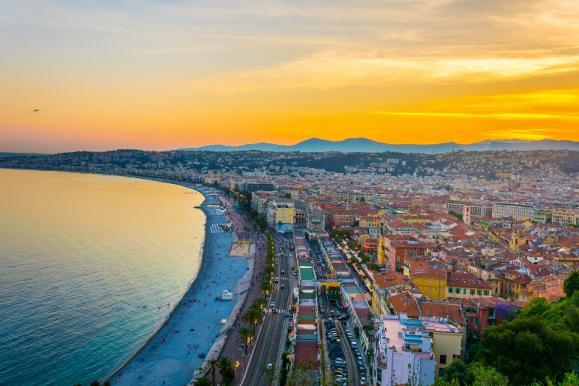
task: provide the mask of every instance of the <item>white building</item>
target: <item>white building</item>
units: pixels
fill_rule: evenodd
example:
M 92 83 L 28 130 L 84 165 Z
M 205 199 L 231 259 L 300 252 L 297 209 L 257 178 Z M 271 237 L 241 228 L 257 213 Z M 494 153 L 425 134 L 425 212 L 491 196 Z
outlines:
M 376 384 L 380 386 L 403 385 L 407 384 L 429 386 L 435 383 L 436 362 L 432 347 L 432 339 L 425 329 L 422 321 L 409 319 L 404 315 L 387 315 L 380 323 L 377 334 L 375 362 L 374 366 L 376 370 Z
M 517 204 L 505 203 L 496 203 L 493 207 L 492 214 L 492 218 L 498 219 L 501 218 L 512 218 L 517 221 L 525 221 L 534 219 L 535 210 L 534 206 Z

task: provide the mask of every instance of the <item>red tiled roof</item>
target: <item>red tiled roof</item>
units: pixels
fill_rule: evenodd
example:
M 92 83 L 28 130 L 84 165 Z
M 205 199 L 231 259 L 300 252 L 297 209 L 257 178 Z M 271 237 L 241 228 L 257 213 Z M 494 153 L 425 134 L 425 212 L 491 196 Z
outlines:
M 420 303 L 422 317 L 423 316 L 434 317 L 447 318 L 459 325 L 464 326 L 466 325 L 466 321 L 463 315 L 461 305 L 459 304 L 436 302 L 431 302 L 427 303 Z
M 403 313 L 407 315 L 412 318 L 418 318 L 419 316 L 418 302 L 411 293 L 407 291 L 403 291 L 403 292 L 390 296 L 389 301 L 390 305 L 393 307 L 396 314 L 400 314 Z
M 450 273 L 447 282 L 448 286 L 454 287 L 467 288 L 488 289 L 492 288 L 490 284 L 484 280 L 480 279 L 469 273 L 463 272 L 454 271 Z

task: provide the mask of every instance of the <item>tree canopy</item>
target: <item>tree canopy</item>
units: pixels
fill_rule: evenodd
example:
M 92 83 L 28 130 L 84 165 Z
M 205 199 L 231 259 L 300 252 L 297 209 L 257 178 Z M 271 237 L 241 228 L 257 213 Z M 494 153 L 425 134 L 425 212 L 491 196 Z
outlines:
M 579 365 L 579 291 L 574 291 L 573 295 L 551 303 L 542 298 L 533 300 L 510 321 L 505 322 L 498 326 L 489 327 L 485 332 L 480 342 L 480 349 L 471 364 L 467 365 L 461 362 L 453 362 L 446 370 L 442 385 L 528 385 L 556 385 L 558 381 L 560 385 L 574 384 L 568 382 L 579 381 L 579 377 L 570 375 Z

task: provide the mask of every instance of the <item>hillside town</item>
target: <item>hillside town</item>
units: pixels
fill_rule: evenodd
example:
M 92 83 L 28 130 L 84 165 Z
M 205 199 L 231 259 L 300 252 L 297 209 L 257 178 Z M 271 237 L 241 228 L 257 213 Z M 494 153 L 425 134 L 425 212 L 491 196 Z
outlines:
M 421 155 L 410 161 L 409 155 L 357 154 L 355 162 L 341 164 L 340 168 L 318 166 L 338 155 L 266 153 L 208 153 L 156 153 L 121 151 L 108 153 L 72 153 L 54 156 L 8 157 L 0 159 L 0 166 L 80 171 L 129 175 L 161 179 L 201 182 L 233 195 L 258 227 L 269 230 L 287 243 L 291 254 L 288 272 L 277 270 L 276 285 L 289 284 L 293 292 L 289 315 L 287 347 L 280 347 L 278 355 L 292 377 L 302 376 L 314 385 L 322 379 L 341 385 L 432 385 L 455 359 L 468 359 L 470 344 L 480 339 L 486 329 L 512 319 L 516 313 L 536 297 L 554 301 L 564 297 L 563 281 L 579 266 L 579 155 L 575 152 L 547 152 L 455 153 L 435 156 Z

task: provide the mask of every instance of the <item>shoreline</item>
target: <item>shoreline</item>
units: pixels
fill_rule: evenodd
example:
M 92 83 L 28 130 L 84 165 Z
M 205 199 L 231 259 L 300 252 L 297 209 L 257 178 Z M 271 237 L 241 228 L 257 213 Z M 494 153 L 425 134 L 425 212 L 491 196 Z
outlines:
M 149 178 L 139 178 L 156 182 L 167 183 L 182 186 L 200 193 L 203 197 L 203 202 L 197 207 L 205 214 L 204 234 L 200 249 L 200 253 L 201 263 L 199 269 L 194 276 L 189 282 L 187 288 L 183 294 L 183 295 L 171 310 L 165 319 L 155 331 L 145 340 L 141 346 L 134 351 L 123 363 L 118 366 L 108 375 L 103 379 L 106 381 L 111 381 L 112 383 L 113 378 L 135 359 L 151 342 L 168 323 L 171 319 L 176 311 L 181 305 L 186 296 L 191 290 L 200 274 L 203 272 L 205 261 L 204 257 L 205 245 L 208 231 L 207 226 L 207 214 L 204 205 L 207 200 L 207 196 L 202 192 L 194 188 L 182 184 L 165 181 Z M 81 173 L 84 174 L 92 174 L 90 173 Z
M 203 201 L 192 209 L 200 209 L 205 215 L 204 233 L 200 251 L 201 263 L 198 270 L 181 297 L 164 320 L 138 348 L 104 378 L 114 384 L 179 385 L 177 384 L 189 385 L 199 376 L 208 373 L 207 361 L 212 357 L 218 358 L 222 351 L 244 305 L 251 283 L 255 260 L 255 244 L 251 253 L 244 256 L 230 255 L 230 248 L 236 240 L 236 235 L 232 230 L 221 233 L 214 233 L 211 229 L 211 225 L 228 223 L 227 213 L 216 216 L 210 205 L 221 205 L 218 190 L 198 183 L 143 176 L 107 173 L 93 173 L 78 171 L 40 169 L 6 168 L 13 170 L 48 171 L 134 178 L 175 185 L 197 192 L 202 195 Z M 216 330 L 215 326 L 207 325 L 209 332 L 209 341 L 206 336 L 197 346 L 203 354 L 203 358 L 195 352 L 185 361 L 182 355 L 176 354 L 177 360 L 181 359 L 181 374 L 173 378 L 165 370 L 153 379 L 143 379 L 140 374 L 136 379 L 135 374 L 140 372 L 150 375 L 155 375 L 155 369 L 145 368 L 146 364 L 153 365 L 163 361 L 163 355 L 149 352 L 158 347 L 160 339 L 164 345 L 167 335 L 167 330 L 177 325 L 191 306 L 191 298 L 200 292 L 212 291 L 206 300 L 210 301 L 225 288 L 235 293 L 233 301 L 220 301 L 221 319 L 214 337 L 210 335 Z M 231 260 L 236 258 L 238 275 L 234 281 L 214 283 L 201 287 L 222 273 L 216 265 L 214 254 L 217 247 L 220 257 Z M 174 360 L 170 367 L 174 370 L 179 367 Z M 189 319 L 196 314 L 195 308 L 189 312 Z M 237 293 L 238 286 L 243 289 Z M 185 367 L 186 376 L 182 375 Z M 207 320 L 207 324 L 212 322 Z
M 241 257 L 228 255 L 234 238 L 232 232 L 213 233 L 211 227 L 226 219 L 223 215 L 212 214 L 210 205 L 218 205 L 220 201 L 212 196 L 210 188 L 190 183 L 151 179 L 155 181 L 171 183 L 199 192 L 205 199 L 199 207 L 206 215 L 204 240 L 202 246 L 202 262 L 200 268 L 188 289 L 164 322 L 138 350 L 110 376 L 106 378 L 114 384 L 121 385 L 146 384 L 150 385 L 175 384 L 188 385 L 196 374 L 203 373 L 208 359 L 221 353 L 219 343 L 226 334 L 229 326 L 236 318 L 235 311 L 239 309 L 243 296 L 236 295 L 232 302 L 215 300 L 223 289 L 233 290 L 250 273 L 251 257 Z M 224 282 L 216 280 L 224 275 L 222 261 L 216 261 L 218 257 L 229 259 L 231 268 L 231 259 L 238 259 L 236 272 L 241 274 Z M 200 337 L 173 337 L 171 333 L 181 334 L 179 327 L 190 327 L 188 335 L 195 334 L 204 326 L 209 332 Z M 205 318 L 205 324 L 194 321 L 210 315 L 211 310 L 219 315 L 219 322 L 226 318 L 225 326 Z M 182 344 L 189 341 L 186 354 L 168 346 L 175 346 L 175 342 Z M 201 309 L 201 302 L 194 298 L 201 295 L 205 301 Z M 164 343 L 168 343 L 165 352 L 154 352 L 157 350 L 162 351 Z M 224 284 L 231 284 L 230 288 L 223 288 Z

